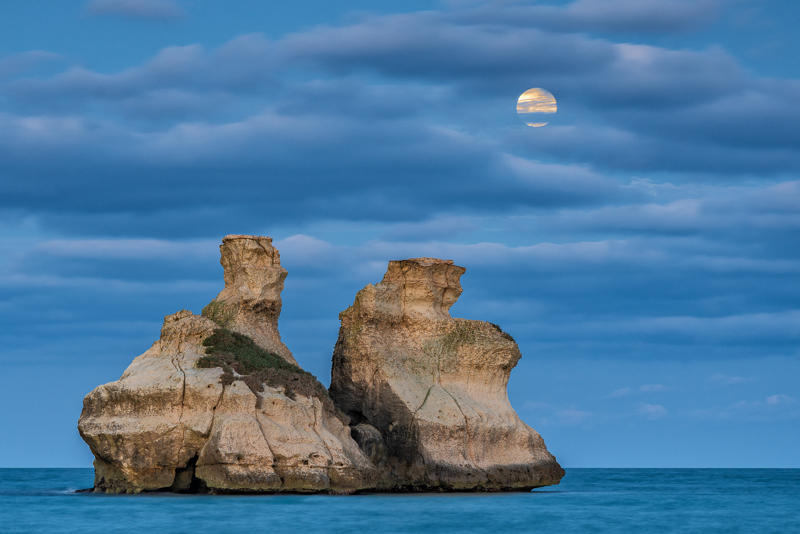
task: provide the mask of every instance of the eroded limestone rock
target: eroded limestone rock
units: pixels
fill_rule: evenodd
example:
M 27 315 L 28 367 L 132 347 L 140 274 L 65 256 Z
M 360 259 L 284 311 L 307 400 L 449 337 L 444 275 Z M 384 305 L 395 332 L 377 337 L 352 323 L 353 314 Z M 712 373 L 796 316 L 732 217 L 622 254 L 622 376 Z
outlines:
M 95 491 L 134 492 L 153 490 L 192 491 L 243 491 L 350 492 L 373 486 L 374 467 L 351 437 L 348 425 L 326 394 L 302 393 L 275 384 L 252 389 L 236 374 L 224 381 L 221 367 L 201 368 L 196 363 L 207 354 L 203 342 L 223 323 L 230 329 L 250 336 L 259 346 L 295 364 L 295 360 L 280 339 L 276 325 L 281 305 L 280 294 L 286 274 L 269 238 L 250 236 L 227 236 L 221 247 L 226 286 L 203 317 L 184 310 L 166 317 L 159 340 L 133 361 L 119 380 L 98 387 L 86 396 L 78 430 L 95 455 Z
M 340 313 L 341 327 L 333 358 L 331 393 L 335 403 L 353 420 L 353 435 L 380 469 L 379 488 L 395 490 L 511 490 L 557 484 L 564 473 L 537 432 L 522 422 L 510 405 L 506 389 L 510 372 L 521 356 L 515 341 L 497 326 L 487 322 L 450 318 L 449 309 L 462 292 L 459 280 L 465 269 L 448 260 L 420 258 L 391 262 L 381 283 L 367 286 L 358 293 L 352 306 Z
M 448 261 L 426 258 L 392 262 L 382 282 L 360 290 L 353 305 L 341 314 L 342 325 L 334 353 L 331 398 L 316 380 L 300 370 L 277 330 L 285 271 L 269 237 L 226 236 L 220 246 L 226 286 L 199 316 L 185 310 L 166 317 L 159 340 L 133 361 L 119 380 L 100 386 L 86 396 L 78 430 L 95 455 L 95 490 L 108 492 L 173 491 L 258 492 L 352 492 L 362 490 L 497 490 L 520 489 L 557 483 L 563 474 L 538 434 L 519 419 L 507 400 L 506 387 L 510 372 L 520 357 L 515 341 L 491 323 L 450 318 L 449 309 L 461 293 L 459 279 L 464 270 Z M 255 372 L 229 354 L 208 354 L 225 341 L 261 354 L 265 366 Z
M 272 238 L 263 236 L 229 235 L 223 238 L 220 248 L 222 265 L 224 270 L 225 287 L 203 312 L 209 312 L 228 328 L 248 336 L 261 346 L 270 351 L 281 356 L 291 363 L 297 364 L 291 353 L 282 341 L 278 329 L 278 321 L 282 305 L 281 295 L 287 273 L 286 269 L 280 265 L 280 255 L 278 250 L 272 246 Z

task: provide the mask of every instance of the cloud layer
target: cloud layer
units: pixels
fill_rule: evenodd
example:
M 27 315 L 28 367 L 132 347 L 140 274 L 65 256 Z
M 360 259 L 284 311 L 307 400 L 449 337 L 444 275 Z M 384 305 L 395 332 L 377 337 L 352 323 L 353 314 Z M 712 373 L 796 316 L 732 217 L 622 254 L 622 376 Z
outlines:
M 356 290 L 380 279 L 388 259 L 427 255 L 451 258 L 468 269 L 454 315 L 495 321 L 518 338 L 525 355 L 512 383 L 512 397 L 534 422 L 564 430 L 556 438 L 570 444 L 573 432 L 598 423 L 664 425 L 690 420 L 723 423 L 739 416 L 780 424 L 797 423 L 797 396 L 778 380 L 799 356 L 800 332 L 800 81 L 789 75 L 764 77 L 702 31 L 728 13 L 730 1 L 580 0 L 568 3 L 470 2 L 399 14 L 364 14 L 281 33 L 247 33 L 210 43 L 182 39 L 148 56 L 108 69 L 43 46 L 0 56 L 0 310 L 4 365 L 45 367 L 79 362 L 111 379 L 158 334 L 159 317 L 185 307 L 198 311 L 221 287 L 216 244 L 226 233 L 261 233 L 274 236 L 289 272 L 281 330 L 302 364 L 326 380 L 339 311 L 351 303 Z M 191 19 L 195 6 L 166 1 L 92 0 L 83 13 L 138 19 L 134 26 L 163 27 L 158 21 Z M 515 115 L 516 97 L 530 87 L 544 87 L 557 96 L 559 111 L 545 128 L 527 129 Z M 539 374 L 584 376 L 580 389 L 569 382 L 542 385 Z M 680 379 L 688 365 L 698 374 L 691 391 Z M 678 36 L 694 33 L 699 45 L 673 45 Z M 738 362 L 766 362 L 776 367 L 737 369 Z M 671 366 L 663 377 L 645 369 Z M 562 366 L 541 370 L 551 360 Z

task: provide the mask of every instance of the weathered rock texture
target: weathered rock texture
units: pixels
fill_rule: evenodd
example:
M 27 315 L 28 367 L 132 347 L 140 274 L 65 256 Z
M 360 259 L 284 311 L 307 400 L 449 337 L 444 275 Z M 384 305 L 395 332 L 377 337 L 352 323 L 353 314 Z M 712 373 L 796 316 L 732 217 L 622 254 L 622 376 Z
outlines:
M 509 403 L 506 388 L 510 372 L 521 356 L 516 342 L 497 326 L 487 322 L 450 318 L 449 309 L 462 292 L 459 280 L 465 269 L 448 260 L 421 258 L 391 262 L 381 283 L 367 286 L 357 294 L 354 304 L 340 314 L 341 327 L 334 353 L 330 393 L 336 404 L 351 418 L 352 434 L 379 469 L 378 487 L 387 490 L 504 490 L 523 489 L 558 483 L 564 472 L 547 449 L 539 434 L 520 420 Z
M 261 347 L 295 363 L 291 354 L 279 338 L 277 323 L 281 305 L 280 295 L 286 274 L 268 237 L 226 236 L 220 249 L 225 273 L 225 288 L 200 317 L 184 310 L 165 318 L 160 339 L 133 361 L 118 381 L 99 386 L 85 397 L 78 429 L 95 456 L 95 491 L 136 492 L 151 490 L 195 491 L 245 491 L 350 492 L 373 486 L 374 467 L 352 438 L 347 423 L 325 395 L 289 393 L 286 388 L 264 384 L 252 390 L 237 374 L 222 382 L 223 368 L 197 368 L 197 361 L 205 355 L 203 341 L 222 325 L 251 337 Z
M 278 330 L 278 320 L 282 305 L 281 295 L 287 273 L 286 269 L 280 265 L 280 255 L 278 250 L 272 246 L 272 238 L 257 236 L 230 235 L 223 238 L 223 243 L 220 248 L 221 254 L 221 263 L 224 269 L 225 288 L 220 292 L 212 304 L 217 306 L 216 312 L 221 315 L 226 327 L 250 337 L 259 345 L 293 363 L 297 363 L 289 350 L 282 342 Z
M 317 381 L 299 368 L 277 331 L 285 272 L 269 237 L 227 235 L 220 248 L 226 286 L 198 317 L 185 309 L 165 318 L 159 341 L 134 360 L 119 380 L 100 386 L 86 396 L 78 430 L 95 455 L 95 491 L 134 492 L 158 490 L 233 492 L 352 492 L 362 490 L 514 490 L 558 483 L 563 473 L 538 434 L 520 420 L 509 404 L 506 391 L 509 374 L 521 355 L 514 340 L 492 323 L 450 318 L 449 309 L 461 293 L 459 279 L 465 270 L 449 261 L 425 258 L 391 262 L 382 282 L 358 292 L 354 304 L 340 315 L 342 324 L 333 359 L 331 398 Z

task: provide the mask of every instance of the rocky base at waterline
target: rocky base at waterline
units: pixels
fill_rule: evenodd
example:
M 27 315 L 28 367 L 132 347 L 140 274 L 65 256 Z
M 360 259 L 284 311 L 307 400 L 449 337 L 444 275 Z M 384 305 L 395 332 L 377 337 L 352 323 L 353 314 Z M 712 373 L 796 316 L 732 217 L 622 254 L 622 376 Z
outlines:
M 86 396 L 77 428 L 95 456 L 95 491 L 119 493 L 150 491 L 203 492 L 314 492 L 496 490 L 517 490 L 558 483 L 563 473 L 537 433 L 522 423 L 511 408 L 505 391 L 508 375 L 520 356 L 514 341 L 491 324 L 450 318 L 447 310 L 461 292 L 457 279 L 464 270 L 444 260 L 422 259 L 392 262 L 383 282 L 360 291 L 353 306 L 341 314 L 342 327 L 334 353 L 331 395 L 317 379 L 301 369 L 277 332 L 285 270 L 269 237 L 233 235 L 224 238 L 220 249 L 226 287 L 198 316 L 184 309 L 165 318 L 160 337 L 145 353 L 135 358 L 119 380 L 99 386 Z

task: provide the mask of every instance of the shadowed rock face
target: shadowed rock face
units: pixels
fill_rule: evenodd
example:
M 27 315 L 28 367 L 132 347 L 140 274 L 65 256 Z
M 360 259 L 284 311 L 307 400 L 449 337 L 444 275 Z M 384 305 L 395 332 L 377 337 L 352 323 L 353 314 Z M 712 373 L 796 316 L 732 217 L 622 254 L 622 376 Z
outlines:
M 355 438 L 379 468 L 378 487 L 391 490 L 510 490 L 557 484 L 564 473 L 537 432 L 521 421 L 510 405 L 506 389 L 510 372 L 521 356 L 515 341 L 497 326 L 486 322 L 450 318 L 449 309 L 462 292 L 459 280 L 465 269 L 448 260 L 420 258 L 391 262 L 381 283 L 367 286 L 358 293 L 352 306 L 340 314 L 341 328 L 334 352 L 330 393 L 337 406 L 350 416 Z
M 276 325 L 281 307 L 280 295 L 286 274 L 269 238 L 252 236 L 226 236 L 221 247 L 226 286 L 206 315 L 218 321 L 183 310 L 165 318 L 159 341 L 132 362 L 119 380 L 100 386 L 86 396 L 78 428 L 95 456 L 95 491 L 136 492 L 151 490 L 193 491 L 302 492 L 351 492 L 371 486 L 375 469 L 351 437 L 348 425 L 326 396 L 287 393 L 286 387 L 263 385 L 261 391 L 254 391 L 234 374 L 232 381 L 221 381 L 223 368 L 198 368 L 197 361 L 205 355 L 204 342 L 224 320 L 228 328 L 251 337 L 257 345 L 295 364 L 293 356 L 281 341 Z

